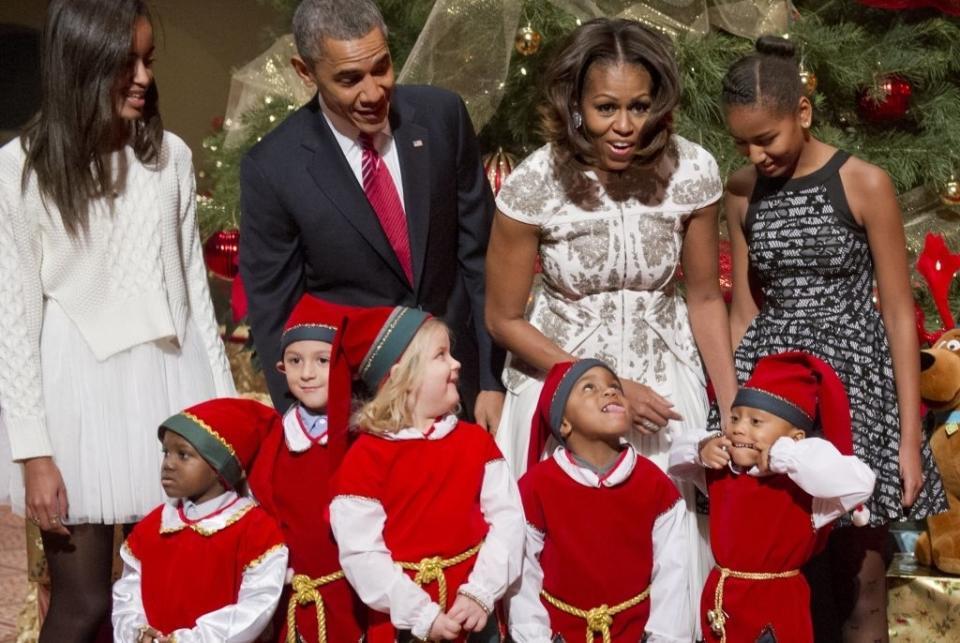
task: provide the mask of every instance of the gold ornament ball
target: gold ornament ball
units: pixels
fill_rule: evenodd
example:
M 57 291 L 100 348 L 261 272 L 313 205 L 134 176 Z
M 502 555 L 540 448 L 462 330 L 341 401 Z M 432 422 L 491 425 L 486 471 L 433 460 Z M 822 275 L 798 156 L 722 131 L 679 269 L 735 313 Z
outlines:
M 515 48 L 520 55 L 528 56 L 536 54 L 540 49 L 542 42 L 542 35 L 529 25 L 518 29 L 515 39 Z
M 816 90 L 817 86 L 817 77 L 815 73 L 801 66 L 799 73 L 800 81 L 805 93 L 808 97 L 812 96 Z
M 940 193 L 941 200 L 945 205 L 952 206 L 956 206 L 960 205 L 960 180 L 955 176 L 951 176 L 949 180 L 945 183 L 943 188 Z

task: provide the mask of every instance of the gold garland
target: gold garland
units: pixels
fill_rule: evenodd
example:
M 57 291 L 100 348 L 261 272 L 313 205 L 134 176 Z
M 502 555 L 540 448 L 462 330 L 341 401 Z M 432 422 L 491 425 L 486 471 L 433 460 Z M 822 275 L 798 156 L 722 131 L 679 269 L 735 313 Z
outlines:
M 612 643 L 610 628 L 614 616 L 641 603 L 649 597 L 650 587 L 648 586 L 644 591 L 629 599 L 611 607 L 604 604 L 588 610 L 584 610 L 571 605 L 553 596 L 544 590 L 541 591 L 541 596 L 550 604 L 557 609 L 568 614 L 586 620 L 586 643 L 592 643 L 595 635 L 600 633 L 605 643 Z
M 296 605 L 305 606 L 314 603 L 316 611 L 318 628 L 318 643 L 327 643 L 327 637 L 325 615 L 325 608 L 322 596 L 318 588 L 344 578 L 343 570 L 338 571 L 315 579 L 303 574 L 297 574 L 293 576 L 291 583 L 293 591 L 288 603 L 287 616 L 287 630 L 286 643 L 297 643 L 296 628 Z
M 417 572 L 413 580 L 422 587 L 433 582 L 438 582 L 438 594 L 440 607 L 445 611 L 447 604 L 447 586 L 444 571 L 445 569 L 461 563 L 476 555 L 479 551 L 483 543 L 481 542 L 470 549 L 450 559 L 444 559 L 438 556 L 425 558 L 416 563 L 408 562 L 397 562 L 402 569 Z
M 714 634 L 720 637 L 722 643 L 726 643 L 725 623 L 728 618 L 723 608 L 724 585 L 728 577 L 747 580 L 770 580 L 794 577 L 800 574 L 799 570 L 791 570 L 784 572 L 741 572 L 718 566 L 720 573 L 720 578 L 715 590 L 714 603 L 714 608 L 707 611 L 707 620 Z

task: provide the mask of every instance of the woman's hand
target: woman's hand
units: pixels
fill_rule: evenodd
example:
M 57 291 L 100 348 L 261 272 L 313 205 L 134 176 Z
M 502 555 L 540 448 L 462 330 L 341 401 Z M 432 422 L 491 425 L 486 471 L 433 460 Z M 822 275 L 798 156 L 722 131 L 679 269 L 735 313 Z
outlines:
M 485 609 L 476 601 L 470 597 L 459 593 L 448 613 L 450 618 L 458 622 L 463 630 L 469 632 L 479 632 L 485 627 L 488 619 L 488 615 Z
M 923 478 L 919 445 L 901 442 L 899 453 L 899 463 L 902 488 L 902 506 L 911 507 L 916 500 L 923 486 Z
M 42 530 L 69 536 L 69 532 L 61 522 L 68 516 L 68 504 L 67 495 L 61 473 L 50 456 L 27 459 L 24 463 L 25 503 L 28 518 Z
M 628 380 L 622 380 L 625 395 L 630 402 L 632 421 L 636 430 L 645 435 L 652 435 L 658 432 L 667 425 L 670 420 L 683 420 L 682 416 L 673 410 L 673 404 L 648 386 Z

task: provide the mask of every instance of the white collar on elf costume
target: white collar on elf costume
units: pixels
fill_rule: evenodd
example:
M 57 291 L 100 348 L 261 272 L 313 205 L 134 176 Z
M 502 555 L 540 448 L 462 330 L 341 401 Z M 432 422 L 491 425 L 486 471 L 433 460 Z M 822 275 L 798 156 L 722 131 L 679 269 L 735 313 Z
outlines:
M 451 413 L 437 420 L 430 428 L 425 431 L 412 427 L 405 428 L 395 432 L 386 432 L 373 434 L 386 439 L 396 441 L 419 440 L 438 440 L 442 439 L 451 433 L 457 426 L 459 421 L 456 415 Z
M 167 500 L 162 509 L 160 533 L 167 534 L 176 532 L 189 528 L 204 536 L 210 536 L 236 522 L 257 505 L 253 499 L 245 496 L 240 496 L 234 491 L 230 490 L 214 498 L 198 504 L 186 499 L 173 498 Z
M 283 418 L 283 426 L 285 443 L 290 452 L 299 453 L 307 451 L 315 444 L 326 446 L 328 439 L 328 431 L 324 430 L 318 437 L 311 436 L 306 423 L 317 418 L 304 409 L 300 404 L 294 404 L 285 414 Z M 326 416 L 321 419 L 325 421 Z
M 616 486 L 628 479 L 635 467 L 637 459 L 637 454 L 634 448 L 624 440 L 620 440 L 624 447 L 619 456 L 605 472 L 597 471 L 563 446 L 558 446 L 555 450 L 552 457 L 558 465 L 571 479 L 582 485 L 595 488 Z

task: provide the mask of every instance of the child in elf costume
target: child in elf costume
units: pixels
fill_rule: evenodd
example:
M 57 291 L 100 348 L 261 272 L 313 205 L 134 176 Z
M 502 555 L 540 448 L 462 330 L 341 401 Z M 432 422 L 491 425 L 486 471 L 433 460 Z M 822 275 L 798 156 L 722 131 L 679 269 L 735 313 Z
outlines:
M 354 643 L 362 639 L 365 610 L 346 580 L 339 564 L 337 546 L 329 527 L 328 512 L 332 479 L 347 449 L 348 412 L 327 416 L 328 400 L 339 395 L 350 396 L 349 386 L 331 377 L 330 362 L 338 330 L 349 309 L 319 299 L 307 294 L 295 305 L 281 337 L 281 359 L 276 368 L 286 376 L 288 387 L 295 400 L 261 446 L 250 480 L 251 489 L 267 511 L 277 519 L 290 553 L 290 572 L 278 615 L 278 641 L 284 643 Z
M 492 437 L 478 425 L 458 420 L 459 394 L 457 388 L 460 366 L 450 353 L 449 331 L 441 321 L 413 308 L 369 308 L 348 316 L 331 367 L 337 373 L 345 362 L 374 396 L 354 417 L 360 432 L 339 469 L 329 515 L 346 577 L 369 608 L 368 642 L 382 643 L 415 639 L 498 642 L 499 630 L 494 610 L 509 585 L 519 576 L 523 553 L 523 516 L 516 484 Z
M 693 480 L 709 496 L 711 545 L 717 565 L 708 578 L 701 600 L 701 617 L 706 641 L 805 643 L 813 642 L 808 585 L 799 569 L 824 545 L 831 523 L 854 507 L 853 524 L 865 525 L 870 517 L 862 505 L 872 494 L 876 474 L 853 454 L 849 403 L 843 384 L 828 364 L 802 351 L 763 356 L 736 397 L 724 432 L 679 441 L 671 451 L 669 474 Z
M 601 360 L 587 359 L 556 364 L 547 374 L 532 424 L 528 469 L 519 484 L 527 522 L 525 560 L 521 581 L 513 586 L 507 604 L 511 636 L 518 643 L 548 643 L 553 640 L 593 640 L 661 643 L 690 642 L 693 637 L 689 621 L 676 615 L 690 613 L 684 531 L 685 506 L 673 482 L 653 463 L 638 453 L 624 438 L 631 429 L 629 404 L 616 373 Z M 536 461 L 551 433 L 560 445 L 542 463 Z
M 121 578 L 114 584 L 112 618 L 115 643 L 197 643 L 211 641 L 239 643 L 255 642 L 270 621 L 282 592 L 288 555 L 282 536 L 273 519 L 245 492 L 245 475 L 263 438 L 279 420 L 275 410 L 252 400 L 223 398 L 203 402 L 167 419 L 158 430 L 164 453 L 160 480 L 169 500 L 146 516 L 133 530 L 120 551 L 124 566 Z

